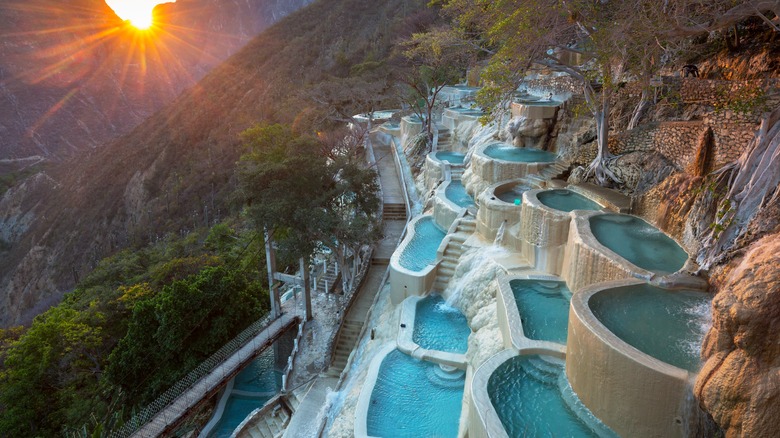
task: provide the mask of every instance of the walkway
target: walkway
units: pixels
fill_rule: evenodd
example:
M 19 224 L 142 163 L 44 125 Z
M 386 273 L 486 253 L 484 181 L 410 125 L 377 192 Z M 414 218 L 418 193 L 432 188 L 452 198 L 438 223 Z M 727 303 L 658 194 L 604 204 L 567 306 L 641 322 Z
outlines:
M 136 431 L 132 436 L 137 438 L 156 437 L 161 435 L 169 428 L 174 425 L 202 400 L 211 395 L 226 381 L 236 374 L 246 362 L 252 359 L 256 354 L 269 346 L 284 332 L 298 323 L 299 317 L 291 313 L 286 313 L 271 323 L 269 327 L 261 332 L 229 358 L 197 382 L 186 392 L 177 398 L 168 406 L 160 412 L 145 425 Z
M 327 372 L 317 378 L 293 416 L 283 436 L 297 438 L 317 436 L 323 419 L 318 417 L 326 401 L 329 390 L 335 390 L 341 373 L 351 352 L 354 348 L 374 300 L 382 285 L 390 258 L 399 243 L 406 223 L 405 213 L 400 219 L 397 210 L 391 210 L 388 215 L 388 205 L 405 207 L 404 194 L 391 150 L 389 145 L 379 145 L 375 143 L 373 147 L 376 160 L 385 208 L 383 215 L 383 238 L 375 247 L 370 267 L 363 282 L 345 316 L 334 346 L 334 360 Z

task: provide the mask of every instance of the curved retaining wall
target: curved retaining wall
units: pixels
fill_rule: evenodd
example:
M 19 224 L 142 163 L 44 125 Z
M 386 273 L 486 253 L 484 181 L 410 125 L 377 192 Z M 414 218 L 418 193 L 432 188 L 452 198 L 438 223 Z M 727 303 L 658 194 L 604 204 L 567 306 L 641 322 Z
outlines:
M 500 293 L 496 296 L 498 326 L 502 334 L 505 348 L 517 351 L 527 351 L 540 348 L 545 349 L 545 354 L 565 359 L 566 353 L 566 346 L 551 342 L 534 340 L 526 337 L 523 331 L 521 318 L 510 282 L 514 280 L 529 280 L 562 281 L 560 277 L 545 275 L 517 275 L 513 276 L 499 276 L 499 287 Z
M 463 212 L 468 208 L 459 206 L 446 197 L 446 190 L 452 180 L 446 180 L 436 189 L 434 198 L 434 219 L 438 225 L 447 230 L 451 227 L 452 223 L 459 217 L 463 215 Z
M 395 305 L 401 302 L 407 297 L 415 295 L 422 295 L 430 289 L 435 279 L 438 264 L 441 260 L 441 245 L 437 258 L 420 271 L 412 271 L 401 266 L 400 261 L 400 257 L 413 238 L 416 231 L 416 226 L 419 221 L 425 218 L 432 217 L 429 215 L 420 215 L 408 223 L 407 228 L 407 235 L 392 255 L 390 261 L 390 268 L 389 279 L 391 287 L 391 302 Z M 445 245 L 447 241 L 447 236 L 441 244 Z
M 499 199 L 497 195 L 509 190 L 520 183 L 519 179 L 512 181 L 504 181 L 491 185 L 481 192 L 477 198 L 477 203 L 479 206 L 476 219 L 476 228 L 478 233 L 490 242 L 494 240 L 502 223 L 506 220 L 505 236 L 508 235 L 510 227 L 520 222 L 521 216 L 521 205 L 517 205 Z
M 485 144 L 474 151 L 471 160 L 471 172 L 479 181 L 472 182 L 469 186 L 477 186 L 477 191 L 479 191 L 480 184 L 483 187 L 495 184 L 499 182 L 520 178 L 530 174 L 540 173 L 538 172 L 554 162 L 522 162 L 510 161 L 492 158 L 486 155 L 484 150 L 493 144 Z
M 582 402 L 599 418 L 621 436 L 632 437 L 684 437 L 685 400 L 690 392 L 689 380 L 693 377 L 689 372 L 656 359 L 628 345 L 605 327 L 593 314 L 588 304 L 589 298 L 603 290 L 617 287 L 644 283 L 638 280 L 621 280 L 592 286 L 574 295 L 571 301 L 567 345 L 566 373 L 572 387 Z
M 561 275 L 566 247 L 568 241 L 571 218 L 578 213 L 560 211 L 547 206 L 538 199 L 537 195 L 545 190 L 536 189 L 527 191 L 523 195 L 521 222 L 518 229 L 519 233 L 520 250 L 524 257 L 538 270 L 556 275 Z
M 575 294 L 593 284 L 607 281 L 636 278 L 651 281 L 658 275 L 650 271 L 640 268 L 598 242 L 591 230 L 589 219 L 596 215 L 605 214 L 601 212 L 584 211 L 572 216 L 562 266 L 561 275 L 565 280 L 570 290 Z
M 361 390 L 355 410 L 354 431 L 355 438 L 368 438 L 367 429 L 367 417 L 371 396 L 375 387 L 381 365 L 387 355 L 397 348 L 395 343 L 391 342 L 380 350 L 371 362 L 365 380 L 365 382 Z

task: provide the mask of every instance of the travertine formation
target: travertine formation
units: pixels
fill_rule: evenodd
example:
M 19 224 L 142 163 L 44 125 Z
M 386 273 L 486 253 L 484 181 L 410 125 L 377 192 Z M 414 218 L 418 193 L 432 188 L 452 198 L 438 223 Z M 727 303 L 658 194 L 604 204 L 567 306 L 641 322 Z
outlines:
M 780 313 L 780 234 L 772 234 L 757 242 L 738 265 L 734 267 L 713 302 L 713 326 L 705 339 L 701 355 L 706 361 L 697 378 L 695 393 L 705 408 L 725 431 L 727 437 L 773 437 L 780 428 Z

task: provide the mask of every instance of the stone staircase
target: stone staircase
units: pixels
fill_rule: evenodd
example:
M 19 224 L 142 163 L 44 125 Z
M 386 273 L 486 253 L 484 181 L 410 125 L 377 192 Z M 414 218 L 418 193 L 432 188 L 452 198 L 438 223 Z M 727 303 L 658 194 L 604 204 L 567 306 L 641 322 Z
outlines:
M 314 292 L 323 293 L 330 293 L 333 289 L 337 282 L 339 277 L 337 270 L 337 265 L 335 261 L 328 263 L 327 270 L 323 274 L 317 281 L 317 286 Z
M 401 204 L 385 203 L 383 207 L 383 213 L 382 211 L 383 220 L 406 220 L 406 209 L 405 204 Z
M 448 151 L 452 150 L 453 140 L 451 130 L 447 128 L 443 127 L 439 127 L 437 150 Z
M 345 367 L 351 352 L 355 346 L 363 326 L 363 322 L 345 320 L 339 332 L 338 339 L 334 349 L 333 360 L 327 372 L 329 376 L 339 376 Z
M 466 216 L 458 220 L 456 227 L 455 232 L 450 235 L 450 239 L 443 253 L 443 258 L 438 267 L 436 277 L 432 289 L 433 292 L 442 293 L 446 288 L 455 272 L 456 267 L 460 258 L 464 251 L 463 244 L 476 230 L 476 222 L 474 218 Z

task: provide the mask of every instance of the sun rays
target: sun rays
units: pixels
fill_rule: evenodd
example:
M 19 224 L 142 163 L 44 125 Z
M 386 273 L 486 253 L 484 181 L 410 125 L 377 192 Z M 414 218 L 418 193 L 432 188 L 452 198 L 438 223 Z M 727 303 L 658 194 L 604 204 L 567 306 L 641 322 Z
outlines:
M 127 0 L 130 5 L 146 4 L 145 15 L 117 17 L 108 6 L 119 8 L 117 0 L 93 6 L 75 6 L 67 4 L 16 1 L 0 4 L 0 12 L 7 17 L 25 17 L 11 21 L 12 25 L 0 31 L 0 39 L 8 48 L 5 61 L 0 63 L 4 77 L 0 77 L 0 86 L 21 90 L 40 90 L 50 96 L 48 107 L 35 109 L 26 125 L 28 138 L 36 139 L 38 130 L 63 117 L 69 118 L 67 107 L 91 105 L 94 99 L 101 101 L 99 107 L 108 109 L 106 123 L 112 123 L 110 114 L 129 117 L 141 120 L 146 113 L 171 99 L 183 89 L 194 84 L 199 78 L 192 66 L 219 62 L 214 54 L 204 50 L 204 41 L 221 38 L 202 30 L 176 24 L 187 20 L 178 16 L 175 8 L 157 9 L 155 16 L 156 23 L 150 25 L 152 8 L 157 4 L 171 2 Z
M 162 1 L 158 0 L 106 0 L 106 4 L 121 18 L 130 22 L 132 25 L 140 30 L 147 30 L 154 24 L 153 14 L 153 10 L 156 5 L 163 3 L 170 3 L 175 1 L 166 0 Z

